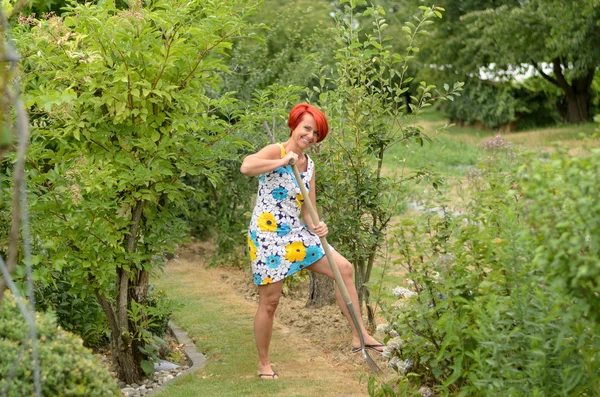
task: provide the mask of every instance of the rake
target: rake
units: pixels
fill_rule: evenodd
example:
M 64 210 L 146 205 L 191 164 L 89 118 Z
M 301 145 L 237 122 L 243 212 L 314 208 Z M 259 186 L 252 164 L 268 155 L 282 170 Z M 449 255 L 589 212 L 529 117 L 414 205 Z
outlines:
M 366 350 L 363 333 L 355 310 L 346 287 L 344 283 L 338 267 L 335 261 L 328 243 L 325 237 L 320 237 L 320 240 L 333 273 L 335 280 L 357 331 L 359 335 L 362 354 L 371 369 L 375 374 L 380 375 L 382 372 L 373 359 L 369 355 Z M 308 210 L 314 225 L 316 225 L 320 223 L 319 217 L 310 199 L 309 195 L 293 159 L 289 163 L 292 167 L 293 172 L 304 199 L 304 204 Z

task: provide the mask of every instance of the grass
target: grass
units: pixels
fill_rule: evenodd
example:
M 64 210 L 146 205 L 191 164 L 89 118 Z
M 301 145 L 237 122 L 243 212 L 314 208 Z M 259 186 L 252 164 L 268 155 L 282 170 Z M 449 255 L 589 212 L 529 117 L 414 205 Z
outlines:
M 413 143 L 407 146 L 396 145 L 389 150 L 386 166 L 392 168 L 397 167 L 403 159 L 406 159 L 406 166 L 410 169 L 418 169 L 429 166 L 435 171 L 445 174 L 456 176 L 464 176 L 469 168 L 476 166 L 484 151 L 480 147 L 445 134 L 435 137 L 433 142 L 424 142 L 423 146 Z
M 330 368 L 326 360 L 318 356 L 318 351 L 310 347 L 304 339 L 282 331 L 280 326 L 274 328 L 271 352 L 271 359 L 282 377 L 277 382 L 261 381 L 256 375 L 257 356 L 252 327 L 256 303 L 247 301 L 232 290 L 232 286 L 222 281 L 220 269 L 207 269 L 196 260 L 190 261 L 182 260 L 179 264 L 172 262 L 168 265 L 165 274 L 157 278 L 157 287 L 166 291 L 169 297 L 180 304 L 174 315 L 174 322 L 187 331 L 199 350 L 207 356 L 207 364 L 197 372 L 183 376 L 170 383 L 156 397 L 225 396 L 312 396 L 317 395 L 334 396 L 345 387 L 349 392 L 344 395 L 363 396 L 365 387 L 359 384 L 352 374 L 342 373 L 342 368 Z
M 498 134 L 498 131 L 464 126 L 454 126 L 439 134 L 435 134 L 435 129 L 440 127 L 449 122 L 440 111 L 427 109 L 420 114 L 419 122 L 424 128 L 424 132 L 432 138 L 433 142 L 424 142 L 423 147 L 413 141 L 408 145 L 397 145 L 389 149 L 386 155 L 385 166 L 390 170 L 397 169 L 403 165 L 412 170 L 420 169 L 427 166 L 445 176 L 464 177 L 469 169 L 476 166 L 485 153 L 481 146 L 481 142 Z M 548 147 L 554 144 L 559 143 L 575 147 L 583 145 L 583 138 L 592 136 L 596 132 L 597 124 L 593 123 L 586 123 L 577 125 L 565 124 L 544 128 L 508 133 L 499 133 L 506 139 L 512 142 L 516 146 L 522 146 L 543 151 Z M 600 147 L 600 143 L 597 138 L 592 145 Z

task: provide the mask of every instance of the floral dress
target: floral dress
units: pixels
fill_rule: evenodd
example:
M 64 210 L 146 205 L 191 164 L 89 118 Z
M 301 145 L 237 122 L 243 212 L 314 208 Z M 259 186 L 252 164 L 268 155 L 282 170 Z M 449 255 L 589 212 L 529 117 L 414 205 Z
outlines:
M 248 243 L 255 285 L 263 285 L 280 281 L 314 263 L 325 255 L 319 238 L 304 225 L 300 221 L 300 211 L 304 200 L 290 165 L 260 175 L 258 193 L 248 232 Z M 308 190 L 314 167 L 313 161 L 307 156 L 308 162 L 307 171 L 301 174 L 303 182 Z M 285 155 L 285 150 L 280 143 L 282 159 Z

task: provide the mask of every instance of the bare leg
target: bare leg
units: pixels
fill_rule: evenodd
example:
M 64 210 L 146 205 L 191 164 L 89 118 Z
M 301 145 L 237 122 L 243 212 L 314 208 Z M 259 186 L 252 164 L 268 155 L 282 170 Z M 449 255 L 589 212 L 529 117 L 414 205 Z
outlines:
M 368 334 L 360 314 L 357 293 L 353 279 L 353 268 L 349 261 L 336 251 L 333 250 L 332 253 L 335 261 L 340 271 L 354 308 L 357 312 L 357 315 L 364 338 L 365 344 L 371 345 L 381 343 Z M 348 309 L 336 284 L 335 290 L 337 303 L 345 316 L 351 327 L 353 336 L 352 341 L 352 347 L 360 347 L 360 338 Z M 333 273 L 326 257 L 325 256 L 308 268 L 309 270 L 326 275 L 333 279 Z M 382 351 L 384 347 L 376 347 L 377 350 Z
M 254 323 L 254 333 L 259 357 L 258 370 L 258 374 L 270 374 L 274 373 L 269 360 L 269 348 L 271 339 L 274 314 L 278 304 L 281 295 L 283 282 L 279 282 L 258 287 L 259 295 L 259 307 L 255 316 Z M 279 377 L 261 377 L 264 379 L 276 379 Z

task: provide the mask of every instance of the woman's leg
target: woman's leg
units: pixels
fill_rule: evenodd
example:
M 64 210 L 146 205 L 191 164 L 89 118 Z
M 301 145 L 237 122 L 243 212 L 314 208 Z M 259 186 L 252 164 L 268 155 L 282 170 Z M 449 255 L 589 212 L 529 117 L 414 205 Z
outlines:
M 278 304 L 281 295 L 283 282 L 281 281 L 271 284 L 263 285 L 258 287 L 259 297 L 259 306 L 254 321 L 254 333 L 259 357 L 258 370 L 258 374 L 270 374 L 274 373 L 269 360 L 269 348 L 271 339 L 274 314 Z M 277 379 L 276 375 L 275 377 L 261 377 L 264 379 Z
M 358 318 L 359 322 L 364 338 L 365 344 L 370 345 L 381 344 L 376 339 L 369 335 L 365 327 L 359 310 L 358 297 L 353 278 L 353 267 L 349 261 L 335 250 L 332 250 L 332 254 L 340 272 Z M 360 338 L 350 314 L 336 283 L 335 289 L 336 299 L 339 306 L 351 326 L 353 336 L 352 343 L 352 347 L 360 347 Z M 318 261 L 308 267 L 309 270 L 322 274 L 334 279 L 334 276 L 326 256 L 324 256 Z M 376 347 L 375 350 L 383 351 L 383 347 Z

